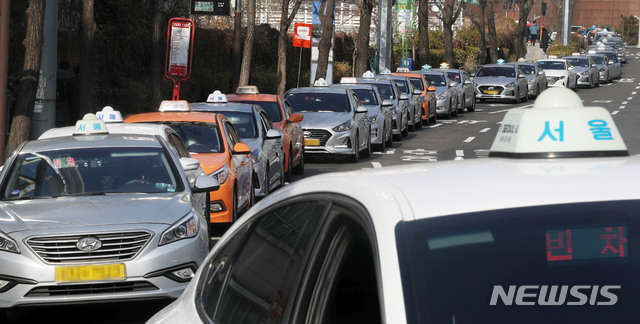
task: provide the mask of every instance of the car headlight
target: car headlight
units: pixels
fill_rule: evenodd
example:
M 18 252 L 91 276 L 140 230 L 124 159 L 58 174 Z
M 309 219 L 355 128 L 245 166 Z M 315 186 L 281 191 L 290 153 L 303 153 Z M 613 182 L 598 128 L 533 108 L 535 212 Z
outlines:
M 0 232 L 0 251 L 5 251 L 20 254 L 20 251 L 15 241 L 10 238 L 5 234 L 2 232 Z
M 374 115 L 376 116 L 371 116 L 369 117 L 369 121 L 371 124 L 375 124 L 377 121 L 379 117 L 379 115 Z
M 251 153 L 251 157 L 254 164 L 258 163 L 260 161 L 261 157 L 260 152 L 259 150 L 256 150 Z
M 352 127 L 352 121 L 350 120 L 347 121 L 333 128 L 334 131 L 337 132 L 342 132 L 350 130 Z
M 447 94 L 448 93 L 444 92 L 436 97 L 438 98 L 436 99 L 441 100 L 446 99 L 447 95 Z
M 198 220 L 192 211 L 190 214 L 184 217 L 174 224 L 162 234 L 159 245 L 163 245 L 184 239 L 193 237 L 197 235 L 198 231 Z
M 601 72 L 605 72 L 606 69 L 603 67 L 604 68 L 599 68 L 600 73 Z
M 560 76 L 557 78 L 561 80 L 566 78 L 566 76 L 562 75 L 564 76 Z
M 586 76 L 588 73 L 588 71 L 583 71 L 585 72 L 581 72 L 580 75 L 582 76 Z
M 214 178 L 221 184 L 223 184 L 226 180 L 228 177 L 228 168 L 225 164 L 225 166 L 210 174 L 208 175 Z
M 472 82 L 472 85 L 477 88 L 478 86 L 478 84 L 474 82 Z
M 515 82 L 511 82 L 513 83 L 506 84 L 505 87 L 514 87 L 515 86 Z

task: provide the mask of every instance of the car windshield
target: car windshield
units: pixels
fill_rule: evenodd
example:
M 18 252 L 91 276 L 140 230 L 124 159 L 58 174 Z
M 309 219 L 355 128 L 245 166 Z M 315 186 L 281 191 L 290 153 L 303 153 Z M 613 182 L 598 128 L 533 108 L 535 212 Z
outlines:
M 608 59 L 609 63 L 618 63 L 617 57 L 615 53 L 613 52 L 602 52 L 602 54 L 606 55 Z
M 224 151 L 224 146 L 220 143 L 222 143 L 218 126 L 216 124 L 202 123 L 170 123 L 169 126 L 173 128 L 181 137 L 187 148 L 190 153 L 219 153 Z
M 272 122 L 280 122 L 283 120 L 282 113 L 280 107 L 277 102 L 265 101 L 254 101 L 244 100 L 240 101 L 235 101 L 244 103 L 253 104 L 260 106 L 265 111 Z
M 522 70 L 524 74 L 529 75 L 534 75 L 535 73 L 535 67 L 532 65 L 519 65 L 520 69 Z
M 419 90 L 424 91 L 424 87 L 422 81 L 422 80 L 415 78 L 411 78 L 410 80 L 414 87 L 415 88 Z
M 448 75 L 451 80 L 456 82 L 460 83 L 460 73 L 456 71 L 451 71 L 447 72 Z
M 398 86 L 398 87 L 403 94 L 410 94 L 408 82 L 405 80 L 394 80 L 394 81 Z
M 217 111 L 227 117 L 227 118 L 232 124 L 241 138 L 258 138 L 257 124 L 253 114 L 249 112 L 229 111 Z
M 171 163 L 161 148 L 101 147 L 99 148 L 65 149 L 50 151 L 20 154 L 12 164 L 2 188 L 2 200 L 12 200 L 84 195 L 97 195 L 111 193 L 153 193 L 183 191 Z
M 538 61 L 539 66 L 543 69 L 546 70 L 566 70 L 566 63 L 562 61 Z
M 435 217 L 399 224 L 396 229 L 398 249 L 407 315 L 418 323 L 609 323 L 613 317 L 618 322 L 636 322 L 636 302 L 640 296 L 637 275 L 640 263 L 635 246 L 640 223 L 637 211 L 640 207 L 640 201 L 617 201 L 517 208 L 441 217 Z
M 589 67 L 589 61 L 588 59 L 578 58 L 567 58 L 566 60 L 576 67 Z
M 606 63 L 604 57 L 605 56 L 591 56 L 591 57 L 594 62 L 594 63 L 599 64 L 604 64 Z
M 430 74 L 426 76 L 427 80 L 428 81 L 430 86 L 439 86 L 437 87 L 443 86 L 447 86 L 447 82 L 445 77 L 444 75 L 436 74 Z
M 294 111 L 299 112 L 350 112 L 351 108 L 348 101 L 347 95 L 344 93 L 332 93 L 312 92 L 308 93 L 296 92 L 287 95 L 287 99 L 291 104 Z
M 515 69 L 512 67 L 487 66 L 489 67 L 483 67 L 477 72 L 476 76 L 481 77 L 506 77 L 515 78 L 516 74 L 515 73 Z
M 373 89 L 353 89 L 363 105 L 377 105 L 379 104 Z

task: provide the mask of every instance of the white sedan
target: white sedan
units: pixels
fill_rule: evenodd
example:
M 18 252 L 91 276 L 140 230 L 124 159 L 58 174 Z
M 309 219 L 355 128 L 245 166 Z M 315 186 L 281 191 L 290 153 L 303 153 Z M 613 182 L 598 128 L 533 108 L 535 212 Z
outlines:
M 567 60 L 550 58 L 551 59 L 546 59 L 538 60 L 537 62 L 544 71 L 547 77 L 547 85 L 550 87 L 563 87 L 577 90 L 578 73 L 574 71 L 574 67 Z
M 312 323 L 494 323 L 587 322 L 609 322 L 612 316 L 621 322 L 635 322 L 638 297 L 636 233 L 640 230 L 640 192 L 640 157 L 630 157 L 608 111 L 598 107 L 583 107 L 578 95 L 566 89 L 549 89 L 540 94 L 533 108 L 511 110 L 504 118 L 488 159 L 405 165 L 315 176 L 290 185 L 261 201 L 225 234 L 211 252 L 183 295 L 156 315 L 148 323 L 234 323 L 245 322 Z M 453 191 L 459 189 L 459 182 L 451 180 L 451 173 L 458 179 L 474 179 L 466 184 L 474 194 L 461 203 L 459 196 L 429 194 L 423 183 L 438 183 L 439 189 Z

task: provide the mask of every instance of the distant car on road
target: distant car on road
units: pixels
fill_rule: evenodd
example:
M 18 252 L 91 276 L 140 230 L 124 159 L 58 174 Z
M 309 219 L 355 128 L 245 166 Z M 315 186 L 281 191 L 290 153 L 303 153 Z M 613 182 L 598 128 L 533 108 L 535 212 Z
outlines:
M 565 59 L 574 67 L 574 71 L 578 74 L 578 86 L 582 85 L 591 88 L 599 86 L 599 70 L 597 66 L 593 60 L 588 55 L 584 55 L 574 54 L 576 55 L 566 56 L 562 58 Z
M 578 76 L 570 62 L 564 59 L 552 58 L 546 59 L 538 60 L 537 62 L 541 68 L 545 71 L 547 78 L 547 83 L 548 87 L 563 87 L 575 90 L 577 90 L 577 84 Z
M 481 102 L 487 99 L 509 100 L 515 103 L 528 100 L 528 85 L 526 76 L 516 64 L 512 63 L 500 63 L 496 64 L 488 64 L 481 67 L 473 77 L 473 83 L 476 88 L 476 96 Z
M 528 94 L 529 98 L 536 98 L 541 92 L 547 88 L 547 81 L 546 74 L 542 68 L 535 62 L 519 62 L 516 63 L 525 75 L 527 80 L 528 88 Z

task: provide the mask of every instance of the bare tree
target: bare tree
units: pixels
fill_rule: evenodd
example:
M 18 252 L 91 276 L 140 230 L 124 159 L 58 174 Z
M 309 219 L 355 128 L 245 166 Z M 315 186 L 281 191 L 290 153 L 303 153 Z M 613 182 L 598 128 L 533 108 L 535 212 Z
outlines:
M 451 66 L 453 66 L 455 60 L 455 56 L 453 48 L 453 25 L 458 18 L 462 9 L 469 0 L 444 0 L 444 3 L 436 3 L 439 9 L 440 14 L 436 16 L 442 21 L 444 34 L 445 58 L 446 62 Z
M 154 0 L 153 4 L 152 49 L 151 75 L 152 83 L 151 106 L 153 108 L 159 107 L 162 100 L 162 92 L 163 64 L 162 58 L 164 57 L 162 51 L 162 26 L 163 0 Z
M 370 30 L 373 9 L 377 2 L 374 0 L 355 0 L 355 2 L 359 8 L 360 22 L 354 55 L 355 55 L 354 66 L 354 76 L 360 76 L 368 69 Z
M 80 50 L 80 73 L 79 96 L 80 110 L 78 115 L 81 119 L 86 113 L 94 112 L 96 110 L 95 103 L 95 91 L 94 87 L 96 71 L 95 52 L 94 52 L 97 28 L 94 16 L 94 0 L 82 0 L 81 27 L 82 36 Z
M 550 0 L 556 9 L 556 36 L 559 44 L 562 44 L 563 28 L 563 14 L 564 0 Z M 569 11 L 570 15 L 570 22 L 571 20 L 571 14 L 575 5 L 580 1 L 578 0 L 570 0 L 570 7 Z M 549 9 L 546 10 L 549 11 Z
M 328 61 L 331 47 L 334 36 L 334 12 L 335 0 L 321 0 L 320 6 L 318 12 L 318 17 L 322 26 L 322 33 L 320 41 L 318 45 L 318 62 L 315 76 L 315 80 L 327 77 Z
M 516 56 L 520 58 L 525 56 L 527 51 L 525 46 L 524 39 L 525 28 L 527 28 L 527 19 L 534 5 L 534 0 L 515 0 L 515 2 L 519 8 L 519 17 L 518 26 Z
M 290 13 L 288 11 L 291 0 L 282 0 L 282 4 L 279 35 L 278 42 L 278 55 L 277 76 L 278 82 L 277 93 L 283 96 L 286 89 L 286 66 L 288 37 L 288 29 L 292 22 L 301 4 L 302 0 L 294 0 L 293 8 Z
M 429 7 L 428 0 L 419 0 L 418 11 L 418 48 L 419 46 L 418 57 L 419 65 L 422 66 L 428 63 L 429 55 L 429 27 L 428 29 Z
M 492 63 L 496 62 L 498 58 L 497 34 L 495 24 L 495 9 L 494 11 L 495 1 L 493 0 L 487 0 L 488 9 L 487 16 L 487 20 L 489 40 L 489 49 L 490 59 Z
M 479 16 L 476 17 L 472 10 L 468 13 L 469 17 L 472 23 L 475 25 L 479 32 L 479 45 L 480 51 L 478 59 L 480 65 L 485 64 L 487 56 L 486 51 L 487 46 L 486 41 L 486 36 L 485 32 L 486 28 L 485 16 L 487 7 L 487 0 L 478 0 L 480 12 Z
M 255 32 L 256 1 L 257 0 L 247 0 L 247 33 L 244 44 L 244 48 L 242 60 L 241 71 L 239 82 L 240 86 L 248 84 L 250 76 L 251 62 Z
M 14 116 L 11 125 L 9 137 L 4 156 L 5 160 L 9 158 L 15 149 L 23 142 L 29 139 L 31 123 L 40 73 L 41 54 L 43 42 L 43 32 L 45 5 L 45 0 L 29 0 L 29 5 L 26 11 L 27 17 L 27 25 L 26 34 L 23 44 L 25 48 L 24 61 L 17 97 L 14 110 Z

